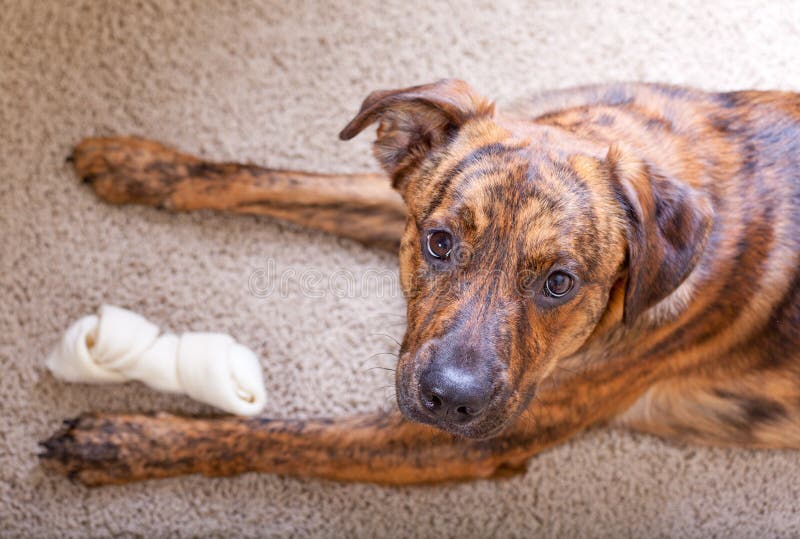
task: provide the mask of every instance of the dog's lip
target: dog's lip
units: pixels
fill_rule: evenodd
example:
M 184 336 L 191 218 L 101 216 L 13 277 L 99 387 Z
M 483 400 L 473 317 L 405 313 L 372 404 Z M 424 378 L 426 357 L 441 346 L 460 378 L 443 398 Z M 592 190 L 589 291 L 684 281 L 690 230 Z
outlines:
M 452 435 L 467 439 L 478 440 L 483 440 L 492 438 L 501 432 L 509 423 L 509 418 L 503 418 L 498 421 L 491 418 L 487 418 L 474 423 L 463 424 L 455 423 L 441 423 L 434 420 L 428 415 L 423 413 L 416 408 L 409 410 L 401 406 L 401 411 L 405 417 L 413 421 L 429 425 L 437 428 Z
M 474 440 L 486 440 L 494 437 L 504 430 L 509 423 L 509 418 L 502 418 L 498 422 L 488 418 L 475 424 L 460 425 L 458 424 L 449 424 L 445 426 L 438 427 L 454 435 Z

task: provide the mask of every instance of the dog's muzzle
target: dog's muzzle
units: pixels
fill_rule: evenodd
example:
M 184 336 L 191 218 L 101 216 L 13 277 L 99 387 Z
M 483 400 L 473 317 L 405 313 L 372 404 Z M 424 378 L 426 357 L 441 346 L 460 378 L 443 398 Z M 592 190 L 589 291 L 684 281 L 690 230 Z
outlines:
M 507 393 L 503 370 L 494 352 L 469 345 L 466 340 L 457 336 L 446 336 L 425 343 L 415 354 L 407 353 L 403 355 L 397 373 L 398 403 L 402 412 L 410 419 L 436 426 L 451 433 L 472 438 L 481 438 L 489 435 L 504 425 L 508 415 L 504 405 Z

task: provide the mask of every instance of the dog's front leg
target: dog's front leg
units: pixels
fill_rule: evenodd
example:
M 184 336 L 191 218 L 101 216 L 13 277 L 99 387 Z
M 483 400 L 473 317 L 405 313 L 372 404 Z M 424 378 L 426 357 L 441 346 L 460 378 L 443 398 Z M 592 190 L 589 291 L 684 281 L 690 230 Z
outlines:
M 113 484 L 198 473 L 210 476 L 227 476 L 247 472 L 258 472 L 390 484 L 405 484 L 492 477 L 522 470 L 527 457 L 541 447 L 532 440 L 508 435 L 485 441 L 463 440 L 424 425 L 408 422 L 397 413 L 381 413 L 338 420 L 279 420 L 226 417 L 206 419 L 181 417 L 166 414 L 148 415 L 91 414 L 67 422 L 64 430 L 43 443 L 45 451 L 41 457 L 44 465 L 90 486 Z
M 392 189 L 388 178 L 380 174 L 320 174 L 264 168 L 252 164 L 222 163 L 207 161 L 179 152 L 155 142 L 136 138 L 112 137 L 87 139 L 78 144 L 70 158 L 79 176 L 93 187 L 99 197 L 110 203 L 152 205 L 175 211 L 206 209 L 239 213 L 267 215 L 356 240 L 367 245 L 397 251 L 406 220 L 406 209 L 400 195 Z

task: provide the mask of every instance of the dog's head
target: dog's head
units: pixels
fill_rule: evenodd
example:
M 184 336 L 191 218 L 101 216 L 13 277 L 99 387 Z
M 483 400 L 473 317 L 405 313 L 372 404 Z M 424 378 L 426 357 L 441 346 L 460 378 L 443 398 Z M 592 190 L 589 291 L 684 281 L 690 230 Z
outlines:
M 709 230 L 709 211 L 694 191 L 654 172 L 648 164 L 614 147 L 599 155 L 517 129 L 493 121 L 494 106 L 459 80 L 446 81 L 394 91 L 373 92 L 340 137 L 348 140 L 374 121 L 379 122 L 374 154 L 406 201 L 409 216 L 400 251 L 401 280 L 408 302 L 408 325 L 401 349 L 396 379 L 398 404 L 406 416 L 466 437 L 483 438 L 494 435 L 529 406 L 538 386 L 562 359 L 577 352 L 602 325 L 630 322 L 676 289 L 694 266 Z

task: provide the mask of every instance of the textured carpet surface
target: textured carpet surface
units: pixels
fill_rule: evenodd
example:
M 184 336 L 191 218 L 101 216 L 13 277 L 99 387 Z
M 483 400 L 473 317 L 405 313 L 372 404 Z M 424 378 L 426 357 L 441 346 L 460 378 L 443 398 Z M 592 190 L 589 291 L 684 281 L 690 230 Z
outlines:
M 728 2 L 605 2 L 602 10 L 582 2 L 360 2 L 124 1 L 104 2 L 0 0 L 0 443 L 0 535 L 5 537 L 166 536 L 422 536 L 771 537 L 800 535 L 800 452 L 767 452 L 687 447 L 613 430 L 595 430 L 533 459 L 528 474 L 508 481 L 397 489 L 255 475 L 213 480 L 196 477 L 92 490 L 43 473 L 35 460 L 36 442 L 50 434 L 64 418 L 89 410 L 198 412 L 209 410 L 184 398 L 161 395 L 138 384 L 100 388 L 56 382 L 42 367 L 47 352 L 67 324 L 106 301 L 131 308 L 172 330 L 217 330 L 231 333 L 262 356 L 271 416 L 343 415 L 392 405 L 391 373 L 369 367 L 392 365 L 393 339 L 402 336 L 402 299 L 364 284 L 364 274 L 376 270 L 396 279 L 394 257 L 370 252 L 355 244 L 259 218 L 200 214 L 171 215 L 148 208 L 107 206 L 99 202 L 63 162 L 72 144 L 84 136 L 131 133 L 158 139 L 205 157 L 325 171 L 373 170 L 368 135 L 346 144 L 335 137 L 369 90 L 460 76 L 501 103 L 537 90 L 613 80 L 653 80 L 717 89 L 780 88 L 800 90 L 800 3 L 788 1 L 745 5 Z M 299 274 L 312 270 L 340 286 L 309 294 Z M 257 287 L 265 270 L 278 285 L 270 294 Z

